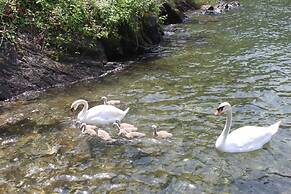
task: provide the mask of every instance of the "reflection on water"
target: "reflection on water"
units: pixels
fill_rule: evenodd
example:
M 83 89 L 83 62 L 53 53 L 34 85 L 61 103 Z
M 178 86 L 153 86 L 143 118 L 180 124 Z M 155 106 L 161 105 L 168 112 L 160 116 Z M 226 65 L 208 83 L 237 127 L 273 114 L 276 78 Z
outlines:
M 137 64 L 118 74 L 106 77 L 98 81 L 89 81 L 64 89 L 53 89 L 47 92 L 38 99 L 26 102 L 18 102 L 1 106 L 0 115 L 1 122 L 8 119 L 12 123 L 11 127 L 2 129 L 0 157 L 0 192 L 45 192 L 68 193 L 91 191 L 100 192 L 157 193 L 222 193 L 226 192 L 237 193 L 291 193 L 290 181 L 291 167 L 291 81 L 289 77 L 291 73 L 291 51 L 290 29 L 291 4 L 287 1 L 277 0 L 270 2 L 244 0 L 242 11 L 215 17 L 194 15 L 192 20 L 173 28 L 175 33 L 167 33 L 165 44 L 161 46 L 161 57 L 145 62 Z M 71 103 L 80 97 L 92 102 L 91 106 L 98 104 L 104 94 L 110 99 L 120 99 L 124 104 L 122 108 L 129 106 L 131 109 L 124 121 L 137 125 L 140 131 L 147 134 L 146 138 L 129 141 L 119 141 L 114 144 L 106 143 L 80 135 L 79 129 L 74 128 L 73 121 L 75 117 L 69 110 Z M 223 127 L 225 118 L 212 116 L 213 109 L 221 102 L 226 100 L 235 105 L 234 110 L 234 128 L 244 125 L 269 125 L 279 120 L 283 121 L 278 134 L 262 149 L 251 153 L 233 154 L 220 153 L 214 149 L 214 144 Z M 174 138 L 170 140 L 157 140 L 152 138 L 151 124 L 157 124 L 160 129 L 174 133 Z M 117 132 L 110 128 L 110 132 L 114 137 Z

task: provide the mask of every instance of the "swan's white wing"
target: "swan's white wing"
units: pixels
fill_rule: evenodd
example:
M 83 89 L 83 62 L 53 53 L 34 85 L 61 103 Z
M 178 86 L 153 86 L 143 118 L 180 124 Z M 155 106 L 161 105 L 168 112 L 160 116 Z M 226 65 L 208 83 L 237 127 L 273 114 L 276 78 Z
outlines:
M 86 122 L 89 124 L 99 124 L 103 125 L 115 122 L 116 120 L 120 120 L 125 116 L 124 111 L 121 110 L 111 105 L 99 105 L 94 107 L 93 107 L 87 111 L 86 118 Z
M 226 141 L 227 146 L 229 149 L 233 149 L 235 151 L 248 151 L 255 150 L 260 148 L 266 143 L 271 140 L 272 136 L 272 133 L 268 127 L 267 127 L 246 126 L 235 130 L 228 135 Z

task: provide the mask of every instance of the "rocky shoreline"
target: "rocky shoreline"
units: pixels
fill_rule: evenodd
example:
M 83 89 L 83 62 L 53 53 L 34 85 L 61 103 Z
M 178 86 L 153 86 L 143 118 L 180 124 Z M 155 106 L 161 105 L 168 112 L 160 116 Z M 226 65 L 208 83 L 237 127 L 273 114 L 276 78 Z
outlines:
M 117 40 L 99 40 L 93 48 L 89 48 L 88 43 L 86 42 L 76 44 L 72 51 L 64 56 L 60 60 L 56 60 L 51 51 L 47 50 L 41 45 L 39 40 L 41 37 L 32 35 L 27 33 L 18 33 L 15 44 L 2 40 L 0 54 L 0 101 L 7 100 L 17 99 L 19 95 L 23 97 L 31 91 L 37 91 L 60 85 L 64 86 L 74 82 L 92 78 L 97 78 L 117 68 L 123 67 L 126 62 L 111 62 L 114 61 L 126 61 L 130 58 L 134 58 L 139 55 L 147 52 L 153 47 L 161 42 L 163 34 L 161 27 L 157 22 L 157 18 L 149 15 L 143 18 L 143 27 L 140 33 L 134 33 L 125 27 L 120 31 L 121 39 Z M 193 6 L 185 1 L 180 1 L 179 9 L 174 8 L 172 5 L 165 3 L 162 8 L 162 14 L 168 15 L 165 24 L 178 23 L 182 23 L 184 16 L 183 12 L 193 8 Z
M 157 18 L 149 15 L 143 18 L 142 28 L 139 33 L 135 33 L 124 27 L 120 33 L 122 38 L 118 40 L 99 40 L 94 48 L 89 48 L 86 42 L 76 45 L 72 48 L 72 52 L 68 53 L 59 60 L 55 60 L 56 57 L 48 50 L 44 49 L 39 43 L 38 39 L 42 37 L 35 37 L 30 34 L 24 33 L 19 33 L 15 44 L 3 41 L 1 42 L 0 59 L 0 101 L 7 100 L 11 100 L 26 97 L 30 91 L 35 91 L 44 90 L 48 88 L 59 86 L 65 86 L 81 80 L 97 78 L 103 75 L 124 67 L 129 59 L 134 59 L 138 56 L 148 52 L 162 41 L 163 37 L 163 31 L 157 22 Z M 185 18 L 185 12 L 191 9 L 194 10 L 195 6 L 187 1 L 181 0 L 174 6 L 167 3 L 164 3 L 161 9 L 161 15 L 168 15 L 164 22 L 166 24 L 182 23 Z M 205 14 L 210 13 L 213 6 L 204 7 Z M 126 61 L 124 62 L 111 62 L 113 61 Z

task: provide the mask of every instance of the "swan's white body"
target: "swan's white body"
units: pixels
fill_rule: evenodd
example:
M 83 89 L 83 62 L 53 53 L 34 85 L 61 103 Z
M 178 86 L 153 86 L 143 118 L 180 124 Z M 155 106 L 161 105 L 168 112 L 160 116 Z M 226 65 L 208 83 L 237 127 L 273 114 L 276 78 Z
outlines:
M 129 110 L 129 108 L 128 108 L 124 111 L 117 108 L 111 105 L 100 105 L 93 107 L 88 110 L 88 105 L 87 101 L 83 100 L 78 100 L 74 102 L 73 101 L 71 108 L 76 110 L 78 106 L 82 104 L 84 106 L 82 110 L 78 113 L 77 119 L 80 121 L 90 125 L 97 125 L 101 126 L 111 124 L 115 122 L 116 120 L 121 121 L 125 116 Z
M 217 149 L 223 152 L 235 153 L 240 152 L 247 152 L 256 150 L 262 148 L 264 144 L 270 141 L 273 135 L 278 131 L 281 121 L 278 122 L 272 125 L 267 127 L 247 126 L 242 127 L 235 130 L 229 133 L 232 121 L 232 114 L 231 105 L 225 102 L 218 106 L 222 108 L 226 107 L 227 117 L 226 123 L 224 128 L 221 134 L 218 138 L 215 145 Z

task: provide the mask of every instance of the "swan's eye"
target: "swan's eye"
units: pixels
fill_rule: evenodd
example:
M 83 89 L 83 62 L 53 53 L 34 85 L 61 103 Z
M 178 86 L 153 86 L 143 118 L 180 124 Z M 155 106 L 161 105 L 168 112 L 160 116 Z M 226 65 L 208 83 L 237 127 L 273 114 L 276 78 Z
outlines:
M 217 108 L 218 113 L 219 112 L 222 112 L 224 108 L 224 106 Z

